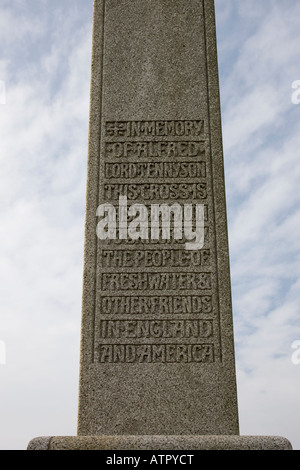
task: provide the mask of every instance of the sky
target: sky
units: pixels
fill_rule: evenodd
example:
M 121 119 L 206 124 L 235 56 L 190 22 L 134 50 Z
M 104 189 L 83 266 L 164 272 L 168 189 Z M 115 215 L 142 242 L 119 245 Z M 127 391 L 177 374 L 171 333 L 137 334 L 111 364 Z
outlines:
M 0 450 L 24 450 L 33 437 L 77 434 L 77 423 L 85 203 L 92 30 L 92 0 L 0 0 L 0 215 Z M 300 94 L 295 87 L 300 85 L 300 1 L 293 0 L 215 0 L 227 204 L 240 430 L 241 435 L 280 435 L 288 438 L 296 450 L 300 450 L 300 435 L 298 431 L 300 415 Z

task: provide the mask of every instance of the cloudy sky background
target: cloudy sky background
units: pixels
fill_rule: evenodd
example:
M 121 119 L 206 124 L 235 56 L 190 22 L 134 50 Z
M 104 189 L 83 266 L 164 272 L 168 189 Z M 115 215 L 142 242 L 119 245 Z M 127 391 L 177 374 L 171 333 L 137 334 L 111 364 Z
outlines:
M 1 450 L 24 449 L 32 438 L 42 435 L 76 435 L 77 421 L 78 382 L 88 124 L 92 23 L 92 0 L 0 0 L 0 104 L 0 129 L 0 259 L 0 361 L 4 362 L 1 352 L 1 344 L 6 346 L 6 364 L 0 364 L 0 446 Z M 300 78 L 300 1 L 293 0 L 216 0 L 217 25 L 231 266 L 238 391 L 241 435 L 282 435 L 291 441 L 295 449 L 300 449 L 299 423 L 300 419 L 300 364 L 295 363 L 300 357 L 292 346 L 300 337 L 300 105 L 292 104 L 292 83 Z

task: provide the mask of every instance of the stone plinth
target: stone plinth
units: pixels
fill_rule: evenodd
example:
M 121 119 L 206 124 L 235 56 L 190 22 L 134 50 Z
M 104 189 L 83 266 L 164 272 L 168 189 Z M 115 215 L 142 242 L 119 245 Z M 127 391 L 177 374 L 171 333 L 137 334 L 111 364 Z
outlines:
M 28 446 L 28 450 L 127 450 L 133 450 L 137 451 L 148 450 L 219 450 L 292 450 L 291 445 L 287 439 L 277 436 L 198 436 L 101 436 L 79 437 L 43 437 L 32 440 Z

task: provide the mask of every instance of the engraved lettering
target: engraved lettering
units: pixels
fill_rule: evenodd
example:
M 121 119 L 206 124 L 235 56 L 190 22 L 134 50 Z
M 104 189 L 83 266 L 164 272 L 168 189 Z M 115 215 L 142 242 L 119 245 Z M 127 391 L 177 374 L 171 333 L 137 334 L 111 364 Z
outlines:
M 157 249 L 147 250 L 109 250 L 103 249 L 101 255 L 101 265 L 106 268 L 115 267 L 119 268 L 123 267 L 127 268 L 132 267 L 169 267 L 210 266 L 210 250 L 206 249 L 195 251 L 189 251 L 180 249 L 176 250 Z
M 125 122 L 115 121 L 110 122 L 106 122 L 105 134 L 109 137 L 143 137 L 166 136 L 166 137 L 173 136 L 202 136 L 204 131 L 204 121 L 129 121 Z
M 122 179 L 147 178 L 151 179 L 164 178 L 162 179 L 171 178 L 189 178 L 187 179 L 195 178 L 197 179 L 206 177 L 206 163 L 201 161 L 202 162 L 158 162 L 124 163 L 114 162 L 105 164 L 105 177 L 108 179 Z
M 211 289 L 211 273 L 163 273 L 141 272 L 136 273 L 102 273 L 100 276 L 102 289 L 103 291 L 112 290 L 110 291 L 119 290 L 184 290 Z
M 108 203 L 96 214 L 103 218 L 97 228 L 105 231 L 98 259 L 101 267 L 98 277 L 100 319 L 96 317 L 95 349 L 99 361 L 105 363 L 211 363 L 215 361 L 215 345 L 217 341 L 218 313 L 213 307 L 212 276 L 214 257 L 211 252 L 209 229 L 211 221 L 209 163 L 203 120 L 112 121 L 105 122 L 104 137 L 104 161 L 101 191 L 102 196 Z M 108 239 L 111 232 L 115 237 Z
M 100 322 L 101 337 L 104 338 L 114 339 L 125 338 L 208 338 L 212 336 L 213 332 L 212 320 L 106 320 Z
M 155 296 L 105 296 L 101 297 L 101 313 L 104 315 L 143 315 L 153 315 L 157 316 L 175 314 L 210 314 L 212 311 L 212 297 L 209 295 L 199 296 L 201 295 L 180 295 L 173 296 L 169 295 Z
M 125 184 L 104 184 L 104 198 L 107 200 L 119 200 L 120 197 L 125 196 L 130 200 L 135 200 L 139 199 L 144 201 L 151 200 L 166 200 L 207 199 L 207 190 L 206 183 L 159 183 Z
M 99 346 L 100 353 L 99 356 L 99 361 L 102 363 L 119 363 L 123 362 L 132 363 L 154 362 L 169 363 L 185 362 L 212 363 L 215 361 L 214 354 L 214 348 L 213 344 L 150 344 L 145 345 L 143 344 L 137 345 L 130 344 L 122 345 L 108 344 Z

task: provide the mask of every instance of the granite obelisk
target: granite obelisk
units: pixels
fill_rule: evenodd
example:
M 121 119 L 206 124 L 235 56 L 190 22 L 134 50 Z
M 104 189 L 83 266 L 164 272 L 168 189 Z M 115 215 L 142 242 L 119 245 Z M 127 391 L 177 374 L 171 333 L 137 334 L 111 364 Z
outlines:
M 248 448 L 289 447 L 281 438 L 240 438 L 238 417 L 224 176 L 214 6 L 214 0 L 95 0 L 92 69 L 82 321 L 78 437 L 47 440 L 48 448 L 149 449 L 192 448 Z M 178 238 L 170 224 L 179 214 L 186 216 L 185 206 L 202 208 L 204 241 L 197 248 L 186 245 L 196 233 L 194 224 Z M 158 226 L 165 210 L 169 212 L 170 231 L 158 227 L 158 232 L 151 227 L 153 207 L 159 211 Z M 137 215 L 146 210 L 147 223 L 138 237 L 137 225 L 142 227 Z M 103 219 L 108 229 L 103 233 Z
M 225 200 L 216 47 L 214 29 L 214 6 L 212 1 L 186 0 L 108 0 L 95 2 L 94 47 L 86 235 L 79 418 L 79 435 L 115 434 L 166 435 L 189 434 L 238 434 L 238 425 Z M 199 253 L 185 250 L 184 240 L 175 243 L 171 240 L 112 240 L 102 241 L 96 238 L 97 221 L 96 212 L 99 204 L 108 203 L 118 206 L 120 196 L 127 196 L 128 206 L 141 202 L 147 207 L 152 204 L 172 204 L 203 203 L 206 208 L 206 243 Z

